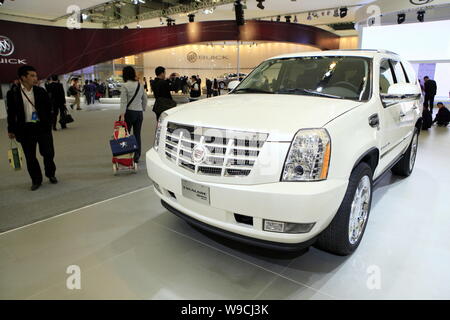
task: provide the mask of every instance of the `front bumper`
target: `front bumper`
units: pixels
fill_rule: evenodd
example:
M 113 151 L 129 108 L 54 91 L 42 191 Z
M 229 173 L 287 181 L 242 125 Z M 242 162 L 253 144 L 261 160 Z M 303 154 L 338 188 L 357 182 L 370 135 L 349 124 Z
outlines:
M 329 180 L 314 182 L 282 182 L 252 185 L 240 185 L 209 183 L 198 180 L 193 180 L 184 176 L 182 168 L 172 169 L 162 160 L 157 152 L 153 148 L 146 153 L 146 160 L 148 175 L 159 186 L 160 192 L 155 188 L 157 195 L 171 208 L 184 215 L 202 223 L 224 231 L 246 237 L 264 241 L 295 245 L 312 240 L 331 222 L 341 203 L 347 187 L 348 181 L 344 180 Z M 263 219 L 295 223 L 316 223 L 311 231 L 303 234 L 292 234 L 269 232 L 263 230 Z M 210 191 L 210 206 L 182 196 L 182 179 L 191 181 L 209 187 Z M 253 218 L 253 226 L 237 222 L 234 214 L 249 216 Z

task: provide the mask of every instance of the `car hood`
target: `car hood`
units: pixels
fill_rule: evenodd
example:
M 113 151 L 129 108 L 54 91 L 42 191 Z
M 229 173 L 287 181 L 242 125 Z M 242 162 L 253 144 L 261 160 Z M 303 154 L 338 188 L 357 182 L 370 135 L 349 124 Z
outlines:
M 361 102 L 311 96 L 268 94 L 230 94 L 223 96 L 201 100 L 180 106 L 169 111 L 168 121 L 196 126 L 265 133 L 269 134 L 268 141 L 291 141 L 299 129 L 306 128 L 320 128 L 340 115 L 360 105 Z

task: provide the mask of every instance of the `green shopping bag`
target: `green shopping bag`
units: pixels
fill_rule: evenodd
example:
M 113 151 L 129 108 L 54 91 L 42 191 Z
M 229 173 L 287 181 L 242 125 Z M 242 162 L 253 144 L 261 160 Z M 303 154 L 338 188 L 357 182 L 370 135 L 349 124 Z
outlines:
M 10 148 L 8 151 L 8 156 L 9 162 L 11 166 L 14 170 L 20 170 L 22 169 L 23 157 L 23 152 L 21 148 L 15 139 L 11 139 L 10 142 Z

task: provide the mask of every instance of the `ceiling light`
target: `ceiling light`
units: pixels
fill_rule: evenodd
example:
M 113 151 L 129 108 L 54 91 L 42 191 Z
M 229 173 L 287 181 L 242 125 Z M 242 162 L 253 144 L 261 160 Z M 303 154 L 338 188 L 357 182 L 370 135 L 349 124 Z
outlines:
M 417 18 L 419 22 L 424 22 L 425 11 L 423 10 L 419 11 L 417 13 Z
M 205 9 L 201 12 L 203 12 L 203 14 L 212 14 L 214 12 L 214 8 L 207 8 L 209 9 Z
M 258 3 L 257 6 L 259 9 L 264 10 L 265 6 L 264 8 L 263 2 L 266 0 L 257 0 Z
M 244 10 L 241 0 L 237 0 L 234 2 L 235 16 L 237 25 L 240 26 L 245 24 L 244 14 Z
M 398 14 L 397 24 L 398 22 L 398 24 L 402 24 L 404 21 L 405 23 L 406 17 L 405 13 L 400 13 L 402 14 Z

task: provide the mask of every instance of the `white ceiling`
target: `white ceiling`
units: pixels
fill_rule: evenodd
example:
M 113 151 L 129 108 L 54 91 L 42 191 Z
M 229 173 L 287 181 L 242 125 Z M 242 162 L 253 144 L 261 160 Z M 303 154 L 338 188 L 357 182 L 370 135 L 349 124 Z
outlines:
M 97 5 L 109 1 L 101 0 L 31 0 L 4 0 L 4 4 L 0 8 L 0 13 L 8 13 L 26 16 L 29 17 L 38 18 L 53 19 L 65 15 L 68 7 L 72 5 L 78 5 L 82 9 Z
M 0 13 L 21 15 L 33 18 L 53 19 L 65 15 L 68 7 L 75 4 L 82 9 L 88 8 L 109 1 L 101 0 L 80 0 L 76 1 L 72 0 L 5 0 L 4 5 L 0 9 Z M 247 0 L 247 10 L 245 10 L 245 18 L 249 19 L 273 15 L 304 11 L 355 5 L 368 3 L 374 0 L 265 0 L 264 4 L 265 9 L 261 10 L 256 7 L 257 3 L 256 0 Z M 210 20 L 233 19 L 234 15 L 231 4 L 223 6 L 217 8 L 214 14 L 208 16 L 198 15 L 198 20 Z

